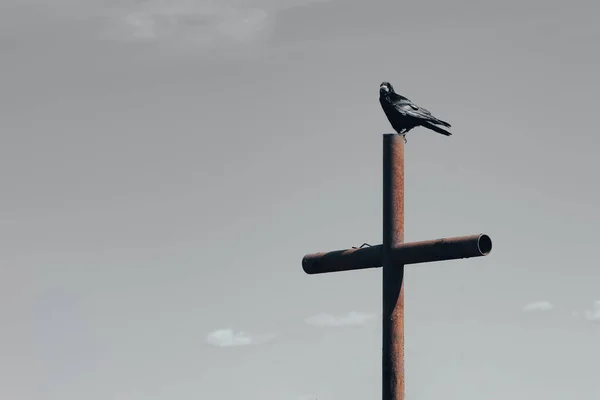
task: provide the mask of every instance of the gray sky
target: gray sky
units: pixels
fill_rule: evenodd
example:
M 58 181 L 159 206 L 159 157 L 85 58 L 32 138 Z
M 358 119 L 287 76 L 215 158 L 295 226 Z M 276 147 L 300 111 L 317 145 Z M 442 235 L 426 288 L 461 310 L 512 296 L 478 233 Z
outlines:
M 0 329 L 0 398 L 26 400 L 153 400 L 166 399 L 355 400 L 380 397 L 380 269 L 307 277 L 299 264 L 305 253 L 381 242 L 381 133 L 392 131 L 377 101 L 381 80 L 453 125 L 450 139 L 420 128 L 409 132 L 406 150 L 406 241 L 488 232 L 495 246 L 488 258 L 411 266 L 406 278 L 406 399 L 600 399 L 600 275 L 594 249 L 600 221 L 596 122 L 600 59 L 597 1 L 507 1 L 490 3 L 427 1 L 220 0 L 216 1 L 4 0 L 0 5 L 0 184 Z

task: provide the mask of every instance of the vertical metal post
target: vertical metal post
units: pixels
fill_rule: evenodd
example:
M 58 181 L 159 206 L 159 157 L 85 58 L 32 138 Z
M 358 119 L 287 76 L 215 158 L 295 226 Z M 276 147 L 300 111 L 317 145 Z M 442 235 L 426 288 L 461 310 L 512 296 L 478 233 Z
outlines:
M 404 139 L 401 135 L 393 134 L 383 134 L 383 238 L 382 265 L 383 269 L 382 302 L 382 400 L 404 400 L 404 289 L 403 285 L 404 265 L 394 265 L 391 250 L 404 242 Z

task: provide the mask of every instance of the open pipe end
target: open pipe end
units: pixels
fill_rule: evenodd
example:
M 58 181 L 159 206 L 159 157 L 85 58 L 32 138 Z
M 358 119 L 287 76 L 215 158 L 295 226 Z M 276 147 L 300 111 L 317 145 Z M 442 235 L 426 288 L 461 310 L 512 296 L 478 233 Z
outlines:
M 484 256 L 488 255 L 491 252 L 492 248 L 492 243 L 491 238 L 487 235 L 482 233 L 479 237 L 477 244 L 479 249 L 480 253 Z
M 302 262 L 302 267 L 305 273 L 308 274 L 314 274 L 318 272 L 318 269 L 320 265 L 318 256 L 321 254 L 319 253 L 315 254 L 308 254 L 303 257 Z
M 310 267 L 310 263 L 309 256 L 307 255 L 303 257 L 302 262 L 302 267 L 305 273 L 309 274 L 312 272 Z

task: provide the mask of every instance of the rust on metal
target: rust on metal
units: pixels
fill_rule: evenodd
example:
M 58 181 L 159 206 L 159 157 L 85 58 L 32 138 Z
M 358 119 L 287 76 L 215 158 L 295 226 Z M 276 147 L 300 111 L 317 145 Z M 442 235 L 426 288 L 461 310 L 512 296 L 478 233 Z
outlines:
M 404 400 L 404 288 L 403 283 L 404 265 L 396 261 L 393 253 L 394 249 L 399 247 L 404 242 L 404 137 L 394 134 L 385 134 L 383 139 L 383 216 L 382 273 L 382 368 L 382 400 Z
M 485 256 L 491 252 L 492 246 L 491 238 L 485 234 L 477 234 L 475 235 L 445 238 L 434 240 L 404 243 L 397 246 L 392 252 L 396 262 L 404 265 Z M 302 261 L 303 270 L 308 274 L 316 274 L 374 268 L 381 267 L 383 262 L 382 253 L 383 245 L 376 245 L 370 247 L 323 252 L 305 255 Z
M 323 252 L 305 255 L 302 260 L 302 267 L 306 274 L 315 274 L 354 270 L 372 268 L 377 268 L 382 266 L 382 245 L 376 246 L 367 247 L 356 249 L 349 249 L 327 252 Z
M 383 267 L 382 302 L 382 400 L 404 400 L 404 288 L 403 283 L 404 265 L 412 264 L 484 256 L 491 252 L 492 242 L 488 235 L 482 234 L 409 243 L 404 243 L 404 137 L 394 134 L 384 134 L 383 139 L 383 244 L 375 246 L 318 253 L 305 255 L 302 260 L 303 270 L 308 274 L 313 274 Z
M 405 264 L 413 264 L 467 258 L 485 256 L 490 253 L 492 246 L 491 238 L 487 235 L 483 234 L 474 235 L 408 243 L 402 245 L 394 250 L 394 257 L 397 262 Z

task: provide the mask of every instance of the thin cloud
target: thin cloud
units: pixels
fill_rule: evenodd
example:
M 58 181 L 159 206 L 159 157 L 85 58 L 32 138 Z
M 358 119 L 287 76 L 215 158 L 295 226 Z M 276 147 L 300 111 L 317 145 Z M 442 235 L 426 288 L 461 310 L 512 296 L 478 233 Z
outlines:
M 217 46 L 227 43 L 244 43 L 252 41 L 260 37 L 262 32 L 270 25 L 271 21 L 268 11 L 259 7 L 250 7 L 243 5 L 230 4 L 226 1 L 216 2 L 180 0 L 167 1 L 149 0 L 123 7 L 114 8 L 106 11 L 106 16 L 111 23 L 101 36 L 108 39 L 128 41 L 186 41 L 205 46 Z
M 97 0 L 86 1 L 66 0 L 56 0 L 52 2 L 43 2 L 39 0 L 23 0 L 26 7 L 16 7 L 15 11 L 29 17 L 24 23 L 20 17 L 18 23 L 7 20 L 13 30 L 28 32 L 33 28 L 38 31 L 48 24 L 59 24 L 69 27 L 69 23 L 76 22 L 78 27 L 86 27 L 92 35 L 99 39 L 138 43 L 145 42 L 175 45 L 182 44 L 189 48 L 220 48 L 232 45 L 245 49 L 252 44 L 261 44 L 273 31 L 276 14 L 282 10 L 300 7 L 314 6 L 331 0 L 121 0 L 117 1 Z M 29 9 L 35 9 L 34 15 L 30 15 Z M 74 37 L 81 37 L 79 33 Z
M 267 35 L 273 26 L 275 14 L 282 9 L 307 6 L 316 3 L 323 3 L 330 0 L 256 0 L 252 1 L 242 0 L 146 0 L 111 8 L 104 13 L 111 23 L 101 36 L 110 39 L 126 41 L 186 41 L 208 47 L 218 47 L 228 44 L 247 44 L 258 41 Z
M 230 347 L 254 345 L 267 342 L 276 336 L 272 334 L 266 335 L 255 335 L 251 336 L 242 331 L 237 332 L 232 329 L 227 328 L 225 329 L 221 329 L 215 330 L 208 334 L 205 340 L 207 344 L 219 347 Z
M 584 315 L 584 316 L 588 321 L 595 322 L 600 322 L 600 300 L 598 300 L 594 302 L 592 310 L 585 310 Z
M 306 318 L 305 322 L 310 325 L 319 326 L 334 327 L 351 326 L 362 325 L 372 320 L 376 317 L 376 314 L 355 312 L 350 312 L 344 315 L 334 316 L 326 313 L 322 313 Z
M 554 305 L 551 303 L 547 301 L 536 301 L 538 302 L 533 302 L 528 304 L 523 307 L 522 311 L 525 312 L 545 311 L 549 311 L 554 309 Z

